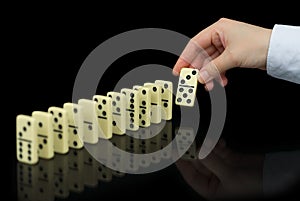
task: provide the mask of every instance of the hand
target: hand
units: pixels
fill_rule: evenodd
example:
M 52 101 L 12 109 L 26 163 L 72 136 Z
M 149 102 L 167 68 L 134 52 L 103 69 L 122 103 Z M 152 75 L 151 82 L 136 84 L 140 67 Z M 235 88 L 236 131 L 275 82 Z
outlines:
M 181 68 L 188 67 L 200 69 L 199 80 L 200 83 L 205 84 L 206 89 L 210 91 L 213 87 L 212 79 L 217 79 L 224 87 L 228 81 L 225 76 L 225 72 L 230 69 L 236 67 L 266 69 L 266 62 L 270 37 L 272 30 L 252 25 L 245 23 L 224 18 L 222 18 L 193 37 L 187 45 L 173 68 L 173 72 L 175 75 L 179 75 Z
M 205 159 L 199 160 L 185 160 L 181 159 L 176 162 L 177 167 L 185 180 L 193 189 L 205 198 L 209 200 L 231 199 L 254 198 L 263 198 L 263 167 L 264 155 L 254 155 L 236 153 L 226 147 L 225 142 L 221 139 L 215 148 Z

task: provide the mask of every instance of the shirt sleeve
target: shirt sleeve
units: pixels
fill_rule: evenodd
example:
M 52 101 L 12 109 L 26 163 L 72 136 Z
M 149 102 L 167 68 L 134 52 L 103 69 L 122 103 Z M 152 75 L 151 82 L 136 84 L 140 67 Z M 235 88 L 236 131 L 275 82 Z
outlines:
M 267 73 L 272 76 L 281 79 L 289 81 L 300 84 L 300 26 L 296 26 L 280 25 L 276 24 L 273 29 L 270 40 L 267 59 Z

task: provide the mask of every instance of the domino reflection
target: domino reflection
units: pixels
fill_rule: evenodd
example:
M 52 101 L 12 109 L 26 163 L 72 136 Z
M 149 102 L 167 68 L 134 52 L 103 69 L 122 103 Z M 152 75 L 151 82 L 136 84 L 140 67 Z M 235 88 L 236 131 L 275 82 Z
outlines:
M 167 149 L 144 161 L 140 161 L 132 155 L 128 158 L 112 149 L 112 145 L 132 154 L 150 153 L 162 149 L 172 142 L 173 137 L 172 134 L 172 122 L 167 121 L 163 127 L 159 124 L 155 124 L 147 128 L 136 131 L 127 131 L 127 135 L 115 135 L 108 141 L 112 142 L 108 144 L 106 139 L 99 139 L 98 144 L 86 144 L 89 148 L 78 149 L 70 148 L 68 154 L 55 154 L 53 158 L 49 160 L 45 159 L 40 159 L 36 165 L 30 165 L 20 162 L 17 163 L 17 185 L 18 201 L 30 200 L 52 201 L 56 199 L 67 199 L 71 193 L 76 193 L 80 194 L 84 191 L 86 187 L 91 188 L 96 188 L 102 182 L 110 182 L 115 178 L 121 178 L 125 176 L 124 170 L 138 171 L 140 168 L 144 168 L 152 163 L 158 163 L 162 160 L 166 160 L 172 158 L 172 149 Z M 104 152 L 101 156 L 104 163 L 100 163 L 92 154 L 93 151 L 100 151 Z M 141 139 L 135 137 L 146 135 L 153 136 L 148 139 Z M 109 169 L 108 164 L 112 165 L 114 169 Z

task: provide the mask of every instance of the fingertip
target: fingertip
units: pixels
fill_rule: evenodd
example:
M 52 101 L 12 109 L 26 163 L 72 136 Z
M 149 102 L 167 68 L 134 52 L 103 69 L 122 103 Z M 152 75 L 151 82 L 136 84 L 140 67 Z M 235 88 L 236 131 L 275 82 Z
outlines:
M 214 85 L 213 81 L 211 81 L 207 83 L 206 82 L 205 87 L 206 91 L 211 91 L 213 89 Z
M 177 71 L 173 69 L 172 74 L 175 76 L 179 76 L 179 72 L 177 72 Z

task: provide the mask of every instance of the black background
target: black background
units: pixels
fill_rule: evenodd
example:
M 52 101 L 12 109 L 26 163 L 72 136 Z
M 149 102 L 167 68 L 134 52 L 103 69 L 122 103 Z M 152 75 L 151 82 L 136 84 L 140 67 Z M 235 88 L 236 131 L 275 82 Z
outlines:
M 5 121 L 9 128 L 5 135 L 8 159 L 7 160 L 10 176 L 9 193 L 16 199 L 15 180 L 16 176 L 15 137 L 15 117 L 19 114 L 29 114 L 36 110 L 45 110 L 52 105 L 61 106 L 65 102 L 71 101 L 73 83 L 80 66 L 91 51 L 104 41 L 117 34 L 137 28 L 161 28 L 173 30 L 191 37 L 220 18 L 225 17 L 254 24 L 268 28 L 272 28 L 275 23 L 296 25 L 300 24 L 299 16 L 296 11 L 297 6 L 286 2 L 283 4 L 263 6 L 259 3 L 240 1 L 232 5 L 214 2 L 210 4 L 202 2 L 194 3 L 182 2 L 163 5 L 150 2 L 142 2 L 133 5 L 116 3 L 112 5 L 41 5 L 13 5 L 5 15 L 4 42 L 8 44 L 4 54 L 3 78 L 7 77 L 8 81 L 2 80 L 4 105 L 8 105 L 8 117 Z M 276 79 L 267 75 L 265 71 L 235 68 L 227 72 L 229 82 L 226 88 L 227 98 L 227 117 L 223 135 L 230 140 L 231 146 L 237 149 L 256 151 L 261 151 L 277 149 L 288 149 L 299 145 L 299 120 L 300 86 L 286 81 Z M 157 63 L 172 67 L 176 61 L 177 57 L 159 51 L 140 51 L 126 56 L 113 65 L 114 71 L 109 75 L 110 84 L 114 82 L 115 74 L 123 75 L 118 69 L 129 68 L 149 63 Z M 172 174 L 177 174 L 174 169 L 157 173 L 155 177 L 146 176 L 148 183 L 144 182 L 146 190 L 153 188 L 153 192 L 149 197 L 157 198 L 164 193 L 175 192 L 179 195 L 190 195 L 189 199 L 198 198 L 187 188 L 181 191 L 182 186 L 172 186 Z M 199 89 L 198 97 L 206 102 L 207 94 L 203 89 Z M 139 188 L 137 195 L 132 195 L 135 199 L 148 191 Z M 88 196 L 93 201 L 93 194 L 98 200 L 102 196 L 95 192 Z M 113 198 L 120 198 L 124 195 L 121 193 L 112 195 Z M 204 122 L 210 118 L 205 116 Z

